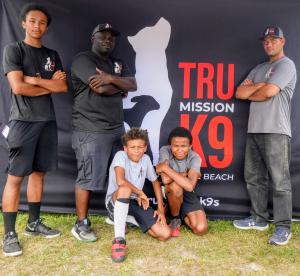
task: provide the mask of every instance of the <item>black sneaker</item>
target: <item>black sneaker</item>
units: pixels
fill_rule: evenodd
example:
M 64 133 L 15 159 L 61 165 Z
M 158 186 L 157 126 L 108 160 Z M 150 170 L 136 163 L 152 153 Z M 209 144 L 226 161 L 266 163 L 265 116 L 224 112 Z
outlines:
M 22 250 L 16 232 L 12 231 L 13 232 L 8 232 L 8 233 L 4 235 L 3 246 L 3 252 L 5 256 L 18 256 L 22 254 Z
M 40 218 L 35 221 L 27 224 L 25 231 L 26 236 L 27 235 L 34 236 L 40 235 L 43 236 L 47 238 L 52 238 L 57 237 L 61 235 L 61 232 L 58 230 L 52 229 L 44 224 L 42 223 L 42 219 Z
M 93 231 L 91 227 L 91 223 L 89 219 L 87 217 L 86 219 L 79 221 L 81 220 L 77 220 L 74 226 L 71 231 L 72 235 L 76 238 L 81 241 L 88 242 L 95 242 L 97 239 L 97 237 Z

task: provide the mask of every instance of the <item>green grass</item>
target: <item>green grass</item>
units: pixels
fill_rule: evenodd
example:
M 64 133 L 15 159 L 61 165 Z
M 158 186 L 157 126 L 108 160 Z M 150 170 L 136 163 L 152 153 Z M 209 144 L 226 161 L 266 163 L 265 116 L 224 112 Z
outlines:
M 113 227 L 104 223 L 105 217 L 97 216 L 91 216 L 93 227 L 99 237 L 98 241 L 94 243 L 83 243 L 78 241 L 71 235 L 70 231 L 75 219 L 75 215 L 64 215 L 42 214 L 48 224 L 61 230 L 64 235 L 55 239 L 47 239 L 40 237 L 28 237 L 22 234 L 26 224 L 27 214 L 22 213 L 18 216 L 17 227 L 20 241 L 23 247 L 23 256 L 11 258 L 0 255 L 0 275 L 156 275 L 275 275 L 300 275 L 300 223 L 294 223 L 292 227 L 293 237 L 287 246 L 270 246 L 267 242 L 275 227 L 271 227 L 267 232 L 251 231 L 243 231 L 235 229 L 230 221 L 209 221 L 209 234 L 202 237 L 194 236 L 186 227 L 182 227 L 182 233 L 180 237 L 166 242 L 160 242 L 142 233 L 138 228 L 130 228 L 127 238 L 127 260 L 121 264 L 112 263 L 110 258 L 111 242 L 113 235 Z M 0 235 L 3 235 L 3 223 L 2 216 L 0 216 Z

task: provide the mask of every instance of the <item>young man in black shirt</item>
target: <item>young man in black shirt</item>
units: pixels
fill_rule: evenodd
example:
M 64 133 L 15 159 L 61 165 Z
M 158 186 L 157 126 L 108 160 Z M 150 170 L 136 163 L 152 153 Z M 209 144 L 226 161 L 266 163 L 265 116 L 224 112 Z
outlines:
M 78 170 L 75 192 L 76 196 L 76 210 L 78 218 L 72 230 L 72 234 L 79 240 L 89 242 L 98 240 L 95 234 L 92 230 L 90 221 L 87 217 L 91 192 L 98 190 L 106 191 L 106 186 L 107 170 L 110 157 L 118 150 L 122 150 L 121 137 L 124 131 L 122 96 L 128 92 L 136 90 L 136 81 L 125 65 L 121 60 L 113 58 L 111 54 L 115 46 L 116 36 L 120 34 L 110 24 L 106 23 L 97 25 L 92 32 L 92 50 L 79 53 L 74 59 L 71 67 L 72 81 L 74 89 L 73 120 L 73 127 L 72 146 L 76 155 Z
M 21 12 L 22 26 L 25 31 L 25 39 L 20 42 L 11 43 L 5 47 L 3 57 L 3 67 L 11 88 L 11 108 L 8 127 L 7 125 L 3 132 L 9 148 L 9 160 L 7 170 L 7 181 L 3 193 L 2 204 L 5 232 L 3 244 L 3 251 L 5 256 L 17 256 L 23 253 L 15 230 L 15 225 L 19 202 L 21 185 L 24 177 L 28 176 L 27 196 L 29 209 L 29 217 L 25 233 L 33 236 L 40 235 L 50 238 L 59 236 L 61 232 L 50 228 L 43 224 L 40 218 L 40 208 L 43 190 L 44 173 L 57 168 L 57 130 L 54 110 L 51 97 L 51 93 L 67 92 L 66 74 L 64 73 L 60 59 L 56 51 L 47 48 L 42 45 L 41 39 L 46 32 L 51 21 L 51 17 L 46 9 L 38 4 L 31 3 L 25 6 Z

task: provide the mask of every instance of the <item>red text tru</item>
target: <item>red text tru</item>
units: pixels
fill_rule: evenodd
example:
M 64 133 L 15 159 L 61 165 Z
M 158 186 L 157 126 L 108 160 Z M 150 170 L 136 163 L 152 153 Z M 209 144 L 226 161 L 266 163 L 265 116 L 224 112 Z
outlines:
M 193 149 L 202 157 L 202 167 L 226 168 L 232 163 L 233 157 L 233 126 L 231 118 L 224 115 L 208 116 L 208 114 L 199 114 L 193 117 L 188 113 L 183 113 L 180 118 L 181 126 L 185 127 L 191 131 L 193 138 Z M 211 100 L 216 101 L 228 101 L 233 97 L 234 91 L 234 64 L 228 64 L 224 70 L 224 63 L 219 63 L 215 65 L 208 63 L 184 62 L 180 62 L 178 67 L 183 70 L 183 100 L 190 100 L 197 101 L 202 100 L 207 101 Z M 207 138 L 210 147 L 207 151 L 211 153 L 206 155 L 200 140 L 200 133 L 203 140 Z M 192 79 L 196 75 L 196 87 L 191 87 Z M 228 85 L 224 88 L 225 71 L 227 72 L 226 81 Z M 205 129 L 208 133 L 201 133 Z

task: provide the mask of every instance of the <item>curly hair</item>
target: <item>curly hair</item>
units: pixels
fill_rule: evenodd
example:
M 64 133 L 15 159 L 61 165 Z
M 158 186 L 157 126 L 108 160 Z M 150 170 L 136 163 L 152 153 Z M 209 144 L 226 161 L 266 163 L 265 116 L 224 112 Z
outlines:
M 148 131 L 143 129 L 137 128 L 133 127 L 135 128 L 132 128 L 128 131 L 122 136 L 122 142 L 124 146 L 126 146 L 128 142 L 128 141 L 133 140 L 139 139 L 144 140 L 146 145 L 148 145 L 149 141 L 148 135 Z
M 52 20 L 52 18 L 48 10 L 42 5 L 38 3 L 27 3 L 22 9 L 20 13 L 20 17 L 22 21 L 25 21 L 26 19 L 27 14 L 31 11 L 32 11 L 36 10 L 41 12 L 45 14 L 47 18 L 47 26 L 49 26 Z

